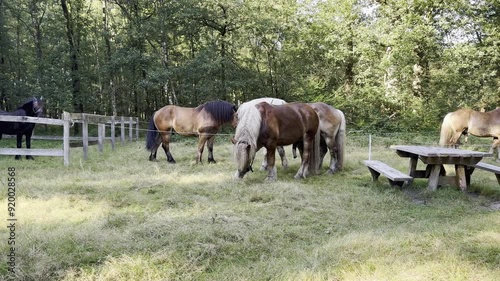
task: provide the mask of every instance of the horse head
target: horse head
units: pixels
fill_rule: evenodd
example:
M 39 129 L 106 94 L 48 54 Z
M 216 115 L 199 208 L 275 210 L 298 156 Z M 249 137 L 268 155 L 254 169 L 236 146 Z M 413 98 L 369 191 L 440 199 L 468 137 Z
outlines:
M 250 171 L 253 172 L 252 165 L 255 157 L 256 151 L 254 147 L 246 142 L 242 141 L 237 141 L 234 148 L 235 150 L 235 159 L 237 163 L 237 171 L 234 178 L 242 179 L 244 175 Z
M 38 99 L 35 97 L 33 97 L 33 103 L 32 110 L 34 114 L 38 117 L 42 117 L 44 113 L 44 100 L 42 96 L 40 99 Z

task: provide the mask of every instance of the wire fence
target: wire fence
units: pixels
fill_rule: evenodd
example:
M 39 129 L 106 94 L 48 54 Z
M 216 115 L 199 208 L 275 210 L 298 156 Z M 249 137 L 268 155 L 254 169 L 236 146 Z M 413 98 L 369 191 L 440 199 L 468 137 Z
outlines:
M 345 132 L 346 138 L 346 146 L 361 147 L 368 147 L 370 154 L 372 149 L 390 148 L 391 145 L 410 145 L 439 146 L 439 131 L 402 132 L 377 132 L 365 130 L 348 130 Z M 463 136 L 460 141 L 466 148 L 480 151 L 490 151 L 492 138 L 482 138 L 470 136 L 466 144 Z M 232 137 L 234 134 L 234 128 L 226 124 L 220 132 L 211 135 L 221 136 L 224 141 L 226 137 Z M 136 129 L 139 133 L 139 138 L 144 138 L 149 131 L 148 126 L 149 121 L 138 121 L 139 125 Z M 183 141 L 192 142 L 193 138 L 187 138 L 176 135 L 189 134 L 197 134 L 197 132 L 180 132 L 170 131 L 173 135 L 173 141 Z M 46 139 L 50 139 L 50 136 L 44 136 L 40 135 L 33 138 Z M 111 124 L 105 124 L 105 128 L 111 128 Z M 107 133 L 111 131 L 106 129 Z M 116 134 L 120 133 L 118 129 Z

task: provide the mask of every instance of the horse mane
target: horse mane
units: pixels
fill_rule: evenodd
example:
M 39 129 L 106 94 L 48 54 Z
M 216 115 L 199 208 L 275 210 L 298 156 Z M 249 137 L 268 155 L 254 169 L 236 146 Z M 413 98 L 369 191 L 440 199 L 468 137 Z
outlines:
M 238 109 L 238 124 L 236 128 L 234 139 L 236 140 L 235 155 L 239 148 L 239 144 L 243 143 L 247 144 L 251 146 L 250 152 L 252 159 L 257 151 L 257 140 L 259 136 L 262 119 L 261 115 L 259 111 L 252 102 L 242 103 Z
M 236 110 L 236 106 L 231 103 L 220 100 L 215 101 L 210 101 L 203 104 L 197 107 L 195 111 L 199 112 L 203 110 L 207 111 L 215 120 L 221 124 L 231 121 L 233 119 L 233 115 Z

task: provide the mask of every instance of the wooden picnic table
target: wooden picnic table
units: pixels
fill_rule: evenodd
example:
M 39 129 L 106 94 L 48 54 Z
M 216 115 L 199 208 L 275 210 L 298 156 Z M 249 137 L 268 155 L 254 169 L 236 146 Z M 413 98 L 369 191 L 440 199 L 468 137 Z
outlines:
M 462 191 L 466 191 L 470 183 L 470 179 L 473 169 L 468 169 L 468 167 L 476 164 L 481 161 L 483 157 L 492 156 L 492 153 L 487 153 L 475 151 L 443 147 L 408 145 L 394 145 L 390 147 L 395 150 L 398 155 L 402 157 L 406 157 L 410 159 L 409 170 L 409 175 L 414 178 L 428 178 L 428 189 L 432 191 L 436 190 L 438 185 L 443 185 L 448 184 L 458 186 Z M 455 165 L 455 176 L 447 176 L 443 164 Z M 419 158 L 426 166 L 426 170 L 417 170 L 417 164 Z

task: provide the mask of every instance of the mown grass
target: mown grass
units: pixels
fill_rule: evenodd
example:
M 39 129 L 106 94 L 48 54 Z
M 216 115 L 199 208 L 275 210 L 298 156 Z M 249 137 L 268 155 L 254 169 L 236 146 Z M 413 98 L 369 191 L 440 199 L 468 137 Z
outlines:
M 291 168 L 285 171 L 279 166 L 277 182 L 264 182 L 265 174 L 257 169 L 242 181 L 235 181 L 232 148 L 227 139 L 220 137 L 215 148 L 216 164 L 194 165 L 195 147 L 192 140 L 172 143 L 172 152 L 177 161 L 176 165 L 168 164 L 163 154 L 159 154 L 159 162 L 149 162 L 142 142 L 118 146 L 113 152 L 108 145 L 101 156 L 93 146 L 87 161 L 82 160 L 81 148 L 72 149 L 70 167 L 64 167 L 61 158 L 36 157 L 35 161 L 14 161 L 12 157 L 0 156 L 0 170 L 2 183 L 0 220 L 7 223 L 6 179 L 8 166 L 16 167 L 18 227 L 16 231 L 17 271 L 15 277 L 7 272 L 6 262 L 8 229 L 0 228 L 0 278 L 14 277 L 18 280 L 498 280 L 500 273 L 500 211 L 490 207 L 500 199 L 500 189 L 494 175 L 481 171 L 474 172 L 471 193 L 464 194 L 453 187 L 445 186 L 432 193 L 427 192 L 425 180 L 415 180 L 414 186 L 401 189 L 391 188 L 383 176 L 377 184 L 370 181 L 370 174 L 361 161 L 369 157 L 365 138 L 347 140 L 345 170 L 335 175 L 320 175 L 301 180 L 293 180 L 300 161 L 291 159 Z M 372 158 L 382 160 L 403 171 L 407 169 L 407 159 L 399 158 L 388 146 L 394 142 L 401 144 L 401 140 L 377 139 L 372 148 Z M 260 152 L 256 164 L 263 158 Z

